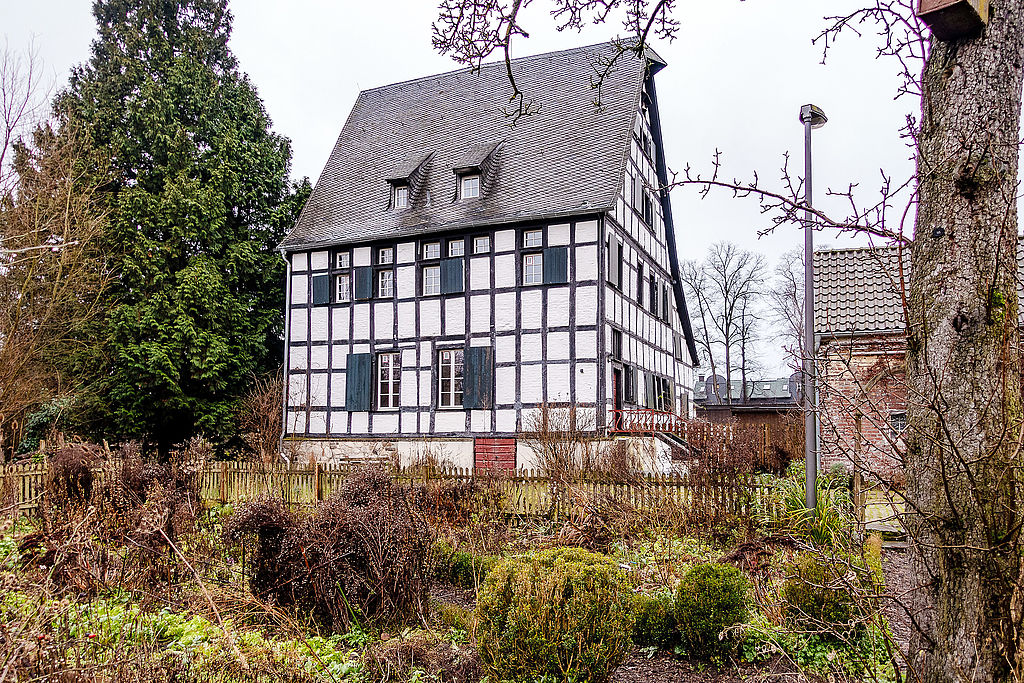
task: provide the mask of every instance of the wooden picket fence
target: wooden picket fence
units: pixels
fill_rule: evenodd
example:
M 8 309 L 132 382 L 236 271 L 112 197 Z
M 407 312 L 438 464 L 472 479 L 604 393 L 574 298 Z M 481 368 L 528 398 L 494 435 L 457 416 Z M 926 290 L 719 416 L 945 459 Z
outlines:
M 486 477 L 490 485 L 500 487 L 507 513 L 517 515 L 560 515 L 580 511 L 586 502 L 600 497 L 626 503 L 637 509 L 651 509 L 672 504 L 689 508 L 696 504 L 705 509 L 739 515 L 751 514 L 755 504 L 770 492 L 771 484 L 762 478 L 752 476 L 717 482 L 704 476 L 698 481 L 679 474 L 649 474 L 627 481 L 616 481 L 598 476 L 583 477 L 560 487 L 535 470 L 522 470 L 500 475 L 462 468 L 406 468 L 392 471 L 392 476 L 403 483 L 418 484 L 467 482 Z M 307 506 L 324 499 L 340 487 L 346 478 L 360 466 L 340 464 L 291 465 L 244 462 L 212 462 L 200 474 L 200 496 L 210 505 L 236 503 L 267 495 L 281 498 L 291 506 Z M 38 512 L 48 470 L 44 464 L 4 465 L 0 482 L 0 510 L 11 512 L 15 509 L 29 515 Z

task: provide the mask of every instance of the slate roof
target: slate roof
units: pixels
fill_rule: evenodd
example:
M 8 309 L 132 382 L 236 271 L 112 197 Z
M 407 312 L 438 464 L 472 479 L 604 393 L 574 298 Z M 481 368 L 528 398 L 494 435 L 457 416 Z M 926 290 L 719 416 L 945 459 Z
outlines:
M 601 109 L 594 106 L 597 92 L 592 85 L 600 59 L 612 56 L 617 48 L 607 43 L 517 59 L 512 64 L 520 89 L 540 107 L 538 113 L 520 118 L 513 128 L 506 114 L 510 89 L 504 62 L 486 64 L 476 73 L 466 69 L 365 90 L 357 98 L 327 164 L 297 222 L 280 247 L 285 250 L 401 237 L 458 228 L 611 211 L 620 189 L 647 62 L 659 67 L 664 63 L 652 52 L 645 61 L 630 53 L 623 54 L 601 85 Z M 452 169 L 489 151 L 496 145 L 478 200 L 454 201 L 456 177 Z M 404 176 L 430 153 L 414 188 L 411 208 L 389 211 L 390 187 L 386 180 Z
M 796 403 L 790 391 L 790 378 L 774 378 L 765 380 L 747 380 L 747 393 L 749 401 L 761 403 L 782 404 Z M 708 389 L 714 387 L 711 382 L 705 380 L 696 382 L 694 386 L 694 400 L 698 402 L 706 402 L 708 395 Z M 730 393 L 733 401 L 739 401 L 741 397 L 742 380 L 732 380 L 730 384 Z M 720 378 L 721 384 L 721 393 L 724 393 L 724 378 Z
M 903 331 L 905 327 L 900 289 L 899 249 L 893 247 L 822 250 L 814 252 L 815 332 L 822 335 L 863 334 Z M 910 254 L 909 249 L 903 249 L 903 277 L 909 278 Z

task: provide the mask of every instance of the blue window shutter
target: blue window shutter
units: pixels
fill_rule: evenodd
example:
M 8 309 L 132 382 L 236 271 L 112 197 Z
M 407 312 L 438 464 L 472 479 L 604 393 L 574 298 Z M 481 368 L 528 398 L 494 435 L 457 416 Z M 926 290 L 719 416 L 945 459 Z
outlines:
M 316 275 L 312 276 L 312 305 L 325 305 L 330 303 L 330 296 L 329 275 L 324 274 L 322 275 Z
M 372 355 L 368 353 L 349 354 L 347 358 L 346 375 L 346 397 L 345 408 L 349 411 L 371 411 L 372 399 Z
M 543 250 L 543 272 L 545 284 L 555 284 L 568 282 L 568 251 L 567 247 L 550 247 Z
M 355 299 L 360 300 L 367 300 L 373 298 L 373 269 L 369 266 L 365 266 L 354 269 Z
M 464 354 L 463 406 L 467 409 L 489 409 L 493 407 L 494 362 L 493 347 L 467 347 Z
M 460 293 L 465 291 L 464 282 L 464 259 L 460 258 L 449 258 L 441 261 L 440 268 L 442 293 L 447 294 Z

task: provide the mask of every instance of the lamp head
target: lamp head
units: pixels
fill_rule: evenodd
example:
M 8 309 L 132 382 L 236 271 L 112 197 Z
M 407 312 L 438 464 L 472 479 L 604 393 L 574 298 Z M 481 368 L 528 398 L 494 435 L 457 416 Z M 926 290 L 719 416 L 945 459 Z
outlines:
M 805 125 L 809 123 L 812 129 L 818 129 L 825 125 L 827 118 L 822 109 L 812 104 L 808 104 L 801 107 L 800 114 L 800 121 Z

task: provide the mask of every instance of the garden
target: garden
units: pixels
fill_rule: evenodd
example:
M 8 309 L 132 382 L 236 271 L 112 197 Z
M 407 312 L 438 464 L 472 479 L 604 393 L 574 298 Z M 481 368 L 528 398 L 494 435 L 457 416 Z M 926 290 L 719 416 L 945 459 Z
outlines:
M 510 514 L 506 475 L 489 471 L 461 480 L 438 475 L 410 482 L 384 464 L 352 469 L 323 501 L 298 505 L 269 494 L 224 504 L 202 500 L 199 483 L 211 452 L 198 440 L 174 452 L 168 462 L 147 462 L 131 443 L 113 452 L 84 444 L 66 444 L 49 456 L 44 490 L 35 513 L 18 516 L 16 506 L 0 502 L 0 681 L 428 681 L 475 682 L 734 681 L 782 676 L 794 680 L 900 680 L 905 646 L 892 598 L 900 590 L 899 559 L 877 536 L 858 534 L 845 475 L 833 472 L 821 478 L 818 510 L 803 508 L 803 470 L 794 465 L 776 475 L 752 473 L 734 458 L 712 473 L 691 466 L 691 496 L 666 496 L 620 458 L 615 468 L 562 472 L 548 479 L 553 498 L 573 500 L 562 514 Z M 752 477 L 761 484 L 739 515 L 723 496 L 697 494 L 713 477 L 717 485 L 733 485 L 736 499 L 749 494 Z M 630 481 L 625 488 L 582 486 L 598 476 Z

